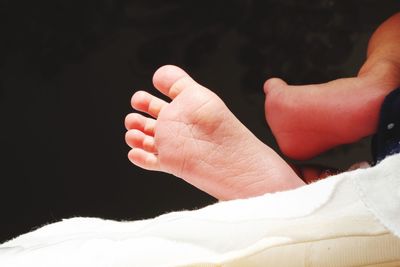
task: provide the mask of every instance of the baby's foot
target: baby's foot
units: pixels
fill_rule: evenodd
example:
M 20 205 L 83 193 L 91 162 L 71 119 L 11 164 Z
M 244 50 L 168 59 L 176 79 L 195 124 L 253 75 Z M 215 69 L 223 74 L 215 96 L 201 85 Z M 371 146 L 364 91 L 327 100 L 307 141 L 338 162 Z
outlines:
M 389 92 L 397 87 L 399 79 L 392 79 L 388 65 L 381 65 L 368 73 L 354 78 L 339 79 L 323 84 L 296 86 L 289 86 L 283 80 L 275 78 L 267 80 L 264 85 L 264 90 L 266 94 L 265 110 L 267 121 L 270 126 L 282 152 L 289 157 L 300 160 L 307 159 L 338 145 L 352 143 L 375 132 L 377 125 L 380 107 L 384 98 Z
M 166 172 L 182 178 L 193 185 L 219 199 L 223 200 L 256 196 L 267 192 L 282 191 L 300 186 L 305 184 L 286 163 L 271 149 L 256 138 L 229 110 L 218 96 L 206 88 L 196 83 L 189 75 L 179 68 L 174 66 L 164 66 L 155 72 L 153 79 L 154 86 L 161 92 L 173 100 L 169 103 L 143 91 L 136 92 L 132 98 L 132 105 L 135 109 L 151 115 L 154 119 L 145 117 L 137 113 L 131 113 L 126 117 L 125 124 L 127 128 L 126 141 L 132 148 L 128 155 L 129 159 L 136 165 L 145 169 Z

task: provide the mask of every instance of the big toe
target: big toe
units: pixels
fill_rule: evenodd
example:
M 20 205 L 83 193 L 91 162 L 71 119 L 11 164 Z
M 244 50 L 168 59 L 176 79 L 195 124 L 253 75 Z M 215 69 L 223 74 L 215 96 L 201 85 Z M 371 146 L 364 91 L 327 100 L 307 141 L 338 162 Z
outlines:
M 185 71 L 178 67 L 173 65 L 166 65 L 161 67 L 154 73 L 153 78 L 153 84 L 159 91 L 173 99 L 175 97 L 183 90 L 183 88 L 191 84 L 196 83 L 191 78 Z M 179 84 L 183 85 L 185 86 L 179 86 Z
M 271 92 L 273 90 L 281 89 L 283 87 L 287 86 L 287 83 L 281 79 L 279 78 L 269 78 L 264 84 L 263 89 L 264 87 L 264 92 L 267 94 Z

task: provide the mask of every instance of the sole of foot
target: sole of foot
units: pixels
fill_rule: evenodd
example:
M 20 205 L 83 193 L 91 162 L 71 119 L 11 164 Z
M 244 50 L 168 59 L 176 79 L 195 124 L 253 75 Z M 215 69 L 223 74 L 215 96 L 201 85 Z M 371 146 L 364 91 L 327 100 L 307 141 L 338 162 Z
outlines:
M 124 121 L 127 129 L 126 142 L 132 148 L 127 156 L 136 165 L 145 169 L 166 172 L 181 178 L 202 190 L 221 200 L 245 198 L 271 192 L 288 190 L 305 184 L 286 163 L 271 149 L 254 136 L 230 111 L 220 98 L 213 92 L 197 83 L 183 70 L 175 66 L 168 65 L 162 67 L 156 71 L 153 77 L 153 83 L 156 89 L 168 97 L 170 101 L 163 100 L 143 91 L 136 92 L 133 96 L 131 102 L 133 108 L 149 116 L 144 116 L 138 113 L 130 113 Z

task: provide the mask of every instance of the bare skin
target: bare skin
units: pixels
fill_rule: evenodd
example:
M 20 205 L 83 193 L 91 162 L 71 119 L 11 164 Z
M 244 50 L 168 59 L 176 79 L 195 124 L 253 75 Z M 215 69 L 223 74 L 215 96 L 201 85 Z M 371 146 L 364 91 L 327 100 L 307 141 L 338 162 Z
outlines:
M 219 97 L 211 91 L 195 82 L 189 75 L 179 68 L 171 65 L 162 67 L 155 72 L 153 79 L 154 86 L 162 93 L 171 99 L 169 103 L 143 91 L 136 92 L 133 96 L 131 102 L 134 109 L 148 114 L 155 119 L 149 118 L 136 113 L 129 114 L 124 121 L 128 130 L 126 134 L 126 142 L 132 148 L 128 155 L 129 159 L 136 165 L 145 169 L 166 172 L 181 178 L 218 199 L 223 200 L 252 197 L 269 192 L 281 191 L 303 186 L 304 182 L 300 179 L 288 164 L 271 149 L 260 141 L 234 116 Z
M 126 118 L 125 123 L 127 130 L 126 141 L 132 148 L 128 156 L 134 164 L 145 169 L 166 172 L 182 178 L 193 185 L 221 200 L 252 197 L 266 193 L 291 189 L 305 184 L 296 174 L 274 151 L 260 141 L 232 114 L 219 97 L 209 90 L 193 81 L 184 71 L 174 66 L 164 66 L 154 74 L 153 81 L 155 87 L 173 101 L 168 103 L 142 91 L 135 93 L 131 100 L 133 108 L 148 114 L 156 119 L 149 118 L 136 113 L 130 113 Z M 361 69 L 357 77 L 341 79 L 318 85 L 290 86 L 280 79 L 274 78 L 267 81 L 263 87 L 266 94 L 266 117 L 282 150 L 286 155 L 298 159 L 307 159 L 339 144 L 350 143 L 375 132 L 380 105 L 388 93 L 400 85 L 400 36 L 399 32 L 400 14 L 396 14 L 380 26 L 370 40 L 367 60 Z M 301 170 L 305 181 L 309 182 L 330 175 L 325 172 L 316 172 L 313 168 Z
M 266 94 L 265 110 L 266 118 L 283 153 L 292 158 L 302 160 L 310 158 L 338 145 L 352 143 L 362 138 L 375 133 L 378 121 L 380 107 L 386 95 L 400 86 L 400 13 L 397 13 L 382 24 L 374 33 L 369 42 L 367 59 L 356 77 L 340 79 L 321 84 L 297 86 L 290 86 L 280 79 L 274 78 L 267 80 L 264 85 L 264 90 Z

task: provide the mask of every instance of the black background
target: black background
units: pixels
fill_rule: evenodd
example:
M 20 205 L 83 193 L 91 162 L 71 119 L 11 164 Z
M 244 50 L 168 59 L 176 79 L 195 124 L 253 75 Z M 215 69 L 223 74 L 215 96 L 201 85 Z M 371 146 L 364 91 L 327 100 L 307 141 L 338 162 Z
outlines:
M 269 77 L 278 76 L 293 84 L 315 83 L 356 74 L 364 59 L 368 38 L 375 28 L 387 17 L 399 10 L 399 2 L 386 0 L 341 1 L 337 0 L 303 1 L 253 0 L 211 1 L 160 1 L 99 0 L 35 1 L 2 0 L 0 7 L 0 149 L 1 153 L 0 192 L 0 242 L 50 222 L 73 216 L 93 216 L 121 220 L 149 218 L 167 211 L 197 208 L 216 201 L 172 175 L 144 171 L 132 165 L 126 157 L 128 149 L 124 141 L 124 116 L 130 112 L 130 98 L 135 90 L 143 89 L 156 93 L 151 84 L 152 73 L 162 64 L 175 64 L 184 68 L 197 80 L 215 91 L 239 118 L 247 126 L 262 140 L 276 148 L 273 138 L 264 120 L 262 83 Z M 345 168 L 353 162 L 369 158 L 369 139 L 353 145 L 335 149 L 309 162 Z

